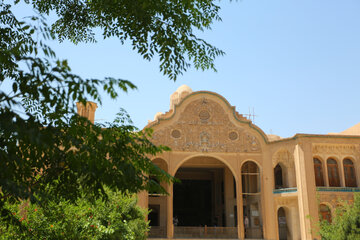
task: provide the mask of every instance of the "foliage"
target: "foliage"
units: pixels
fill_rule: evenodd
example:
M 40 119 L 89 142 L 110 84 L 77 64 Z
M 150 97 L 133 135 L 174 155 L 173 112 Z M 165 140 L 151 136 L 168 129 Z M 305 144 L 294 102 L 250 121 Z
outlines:
M 86 105 L 87 98 L 101 104 L 100 89 L 104 90 L 110 97 L 116 98 L 119 90 L 126 91 L 137 88 L 132 83 L 126 80 L 110 78 L 100 79 L 84 79 L 72 72 L 66 61 L 57 59 L 55 53 L 46 45 L 46 41 L 56 38 L 46 24 L 45 19 L 40 16 L 32 17 L 19 21 L 11 10 L 12 6 L 0 0 L 0 85 L 12 85 L 12 91 L 7 93 L 5 89 L 0 89 L 0 219 L 15 223 L 14 217 L 4 204 L 30 199 L 32 203 L 39 202 L 44 204 L 44 200 L 50 198 L 60 201 L 67 200 L 74 202 L 80 197 L 95 199 L 108 197 L 103 186 L 107 186 L 112 190 L 134 193 L 144 189 L 154 189 L 165 192 L 162 187 L 147 176 L 155 176 L 162 181 L 172 181 L 171 177 L 151 162 L 149 157 L 169 149 L 162 146 L 154 146 L 149 139 L 151 131 L 139 131 L 132 125 L 129 116 L 122 110 L 114 122 L 101 125 L 95 125 L 76 114 L 74 103 L 79 101 Z
M 33 7 L 41 13 L 48 14 L 55 11 L 59 19 L 52 26 L 52 30 L 58 35 L 60 40 L 68 39 L 75 43 L 82 42 L 95 42 L 95 36 L 94 29 L 100 29 L 104 38 L 115 37 L 119 39 L 122 44 L 127 41 L 131 42 L 133 49 L 148 60 L 153 59 L 154 55 L 158 55 L 160 60 L 160 71 L 171 79 L 176 80 L 177 76 L 185 71 L 193 64 L 196 69 L 215 69 L 214 62 L 215 58 L 225 53 L 195 35 L 195 31 L 203 31 L 211 28 L 211 24 L 215 21 L 220 21 L 219 13 L 220 7 L 216 5 L 214 0 L 126 0 L 119 1 L 107 0 L 73 0 L 69 1 L 47 0 L 32 0 Z
M 122 194 L 119 192 L 107 192 L 109 196 L 109 201 L 105 202 L 99 199 L 94 202 L 87 201 L 82 198 L 78 199 L 75 204 L 68 201 L 59 201 L 61 202 L 49 201 L 46 205 L 30 204 L 23 204 L 24 208 L 18 208 L 19 205 L 11 204 L 7 204 L 7 208 L 14 214 L 14 221 L 22 223 L 21 227 L 27 229 L 24 231 L 19 230 L 20 226 L 13 224 L 8 226 L 3 222 L 0 223 L 0 239 L 18 240 L 23 239 L 32 239 L 36 240 L 41 239 L 55 240 L 62 239 L 90 239 L 94 240 L 101 239 L 114 239 L 121 240 L 146 239 L 146 231 L 148 227 L 144 217 L 145 212 L 136 205 L 136 199 L 128 194 Z M 27 216 L 24 217 L 25 211 Z
M 32 204 L 41 204 L 42 209 L 57 211 L 46 199 L 51 199 L 55 203 L 73 204 L 82 197 L 94 201 L 106 199 L 105 185 L 114 191 L 134 193 L 143 190 L 162 192 L 166 191 L 157 183 L 174 179 L 152 163 L 150 157 L 169 149 L 162 146 L 154 146 L 149 139 L 151 134 L 150 130 L 140 131 L 133 126 L 128 115 L 122 110 L 114 122 L 101 125 L 95 125 L 76 114 L 74 103 L 78 101 L 86 104 L 87 99 L 101 104 L 100 90 L 104 90 L 111 98 L 117 98 L 119 90 L 126 92 L 137 87 L 127 80 L 108 77 L 101 79 L 85 79 L 73 73 L 65 60 L 59 60 L 46 42 L 57 38 L 61 41 L 69 38 L 73 43 L 95 41 L 94 29 L 101 29 L 104 38 L 115 36 L 123 43 L 130 41 L 134 49 L 146 59 L 151 60 L 158 54 L 162 73 L 174 80 L 188 68 L 191 61 L 197 69 L 214 69 L 214 58 L 224 53 L 195 35 L 194 31 L 209 29 L 213 21 L 220 20 L 218 15 L 219 7 L 211 0 L 177 0 L 165 1 L 159 0 L 125 1 L 83 0 L 57 1 L 50 0 L 23 0 L 40 14 L 20 21 L 12 12 L 12 6 L 21 0 L 8 1 L 0 0 L 0 95 L 0 220 L 13 224 L 13 228 L 27 233 L 26 224 L 18 221 L 6 205 L 30 200 Z M 53 12 L 57 14 L 58 19 L 50 28 L 41 14 L 45 15 Z M 4 86 L 11 86 L 12 91 L 8 92 Z M 44 229 L 39 225 L 37 231 Z M 149 176 L 158 180 L 154 181 Z
M 354 203 L 350 204 L 346 202 L 342 202 L 342 204 L 336 208 L 335 216 L 332 217 L 332 223 L 327 222 L 329 221 L 324 220 L 320 222 L 320 228 L 319 233 L 323 240 L 347 240 L 360 239 L 360 194 L 355 192 L 354 197 Z

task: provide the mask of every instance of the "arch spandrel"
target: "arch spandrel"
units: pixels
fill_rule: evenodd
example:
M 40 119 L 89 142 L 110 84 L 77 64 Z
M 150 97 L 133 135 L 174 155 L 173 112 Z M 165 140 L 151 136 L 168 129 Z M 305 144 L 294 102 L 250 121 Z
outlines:
M 156 122 L 148 126 L 153 127 L 154 131 L 153 136 L 153 142 L 157 144 L 168 145 L 173 151 L 202 152 L 233 152 L 239 153 L 243 152 L 254 153 L 260 153 L 266 138 L 262 131 L 256 127 L 250 127 L 251 121 L 238 118 L 242 117 L 229 105 L 227 101 L 220 96 L 216 94 L 208 92 L 196 92 L 186 97 L 186 98 L 176 106 L 170 117 L 167 113 Z

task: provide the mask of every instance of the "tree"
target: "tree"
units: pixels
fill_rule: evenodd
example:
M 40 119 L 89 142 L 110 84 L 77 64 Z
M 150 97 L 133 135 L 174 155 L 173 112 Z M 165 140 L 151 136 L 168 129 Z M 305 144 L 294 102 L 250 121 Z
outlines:
M 75 43 L 82 42 L 95 42 L 95 35 L 93 29 L 100 28 L 104 38 L 115 37 L 119 38 L 120 42 L 130 41 L 134 49 L 146 59 L 150 60 L 158 53 L 160 60 L 160 71 L 171 79 L 176 80 L 177 76 L 185 71 L 191 66 L 192 61 L 196 69 L 215 69 L 214 62 L 215 58 L 225 53 L 195 35 L 194 30 L 203 31 L 211 28 L 211 24 L 215 21 L 220 21 L 219 13 L 220 7 L 216 5 L 214 0 L 126 0 L 119 1 L 109 0 L 74 0 L 66 1 L 32 0 L 33 7 L 41 13 L 48 14 L 54 10 L 58 16 L 58 20 L 52 26 L 53 32 L 57 34 L 59 40 L 68 39 Z
M 100 89 L 104 90 L 110 97 L 117 98 L 119 89 L 124 92 L 137 88 L 130 81 L 108 77 L 101 79 L 85 79 L 73 73 L 65 60 L 59 60 L 46 42 L 57 38 L 61 41 L 66 38 L 76 43 L 83 41 L 95 41 L 94 28 L 102 28 L 104 37 L 118 37 L 121 42 L 131 41 L 134 49 L 146 59 L 151 60 L 157 53 L 160 58 L 160 70 L 173 81 L 193 63 L 196 68 L 205 69 L 214 68 L 214 58 L 224 53 L 193 34 L 193 28 L 200 30 L 208 29 L 214 20 L 220 20 L 218 15 L 219 7 L 214 4 L 212 0 L 160 1 L 144 0 L 104 1 L 86 0 L 62 1 L 24 0 L 41 14 L 19 21 L 12 11 L 13 4 L 17 4 L 19 0 L 10 3 L 0 0 L 0 83 L 12 86 L 11 93 L 0 88 L 0 202 L 1 220 L 14 223 L 16 219 L 4 205 L 29 199 L 33 203 L 41 203 L 50 197 L 55 201 L 67 201 L 74 202 L 81 197 L 92 199 L 107 198 L 105 186 L 112 190 L 133 193 L 143 190 L 163 192 L 165 191 L 151 176 L 161 181 L 170 181 L 174 179 L 150 161 L 150 157 L 169 149 L 163 146 L 155 146 L 150 142 L 151 130 L 140 131 L 133 126 L 127 113 L 121 110 L 114 122 L 101 125 L 92 123 L 76 114 L 74 103 L 79 101 L 86 105 L 87 99 L 101 103 Z M 58 20 L 49 28 L 43 16 L 53 11 L 57 12 Z
M 354 197 L 354 202 L 351 204 L 344 202 L 340 206 L 336 208 L 336 214 L 332 219 L 331 223 L 323 219 L 320 223 L 320 228 L 319 233 L 323 240 L 347 240 L 360 239 L 360 194 L 355 192 Z
M 41 16 L 31 17 L 23 21 L 18 21 L 11 10 L 11 5 L 0 1 L 0 80 L 2 84 L 10 83 L 13 91 L 7 94 L 2 88 L 0 92 L 0 185 L 0 208 L 2 219 L 10 220 L 13 216 L 4 206 L 7 201 L 16 202 L 26 199 L 36 202 L 51 196 L 73 201 L 82 196 L 89 198 L 107 197 L 103 186 L 107 186 L 113 190 L 127 191 L 134 193 L 144 189 L 155 189 L 165 192 L 160 185 L 147 176 L 156 176 L 163 181 L 171 181 L 171 177 L 151 162 L 149 157 L 169 148 L 153 145 L 149 139 L 150 130 L 140 131 L 131 125 L 130 117 L 122 110 L 114 122 L 101 125 L 95 125 L 77 115 L 75 111 L 74 102 L 79 101 L 85 104 L 88 98 L 101 103 L 99 88 L 104 89 L 113 99 L 118 95 L 117 89 L 125 91 L 136 88 L 131 82 L 115 78 L 95 79 L 84 79 L 72 73 L 66 61 L 57 60 L 55 54 L 46 44 L 46 40 L 55 38 Z

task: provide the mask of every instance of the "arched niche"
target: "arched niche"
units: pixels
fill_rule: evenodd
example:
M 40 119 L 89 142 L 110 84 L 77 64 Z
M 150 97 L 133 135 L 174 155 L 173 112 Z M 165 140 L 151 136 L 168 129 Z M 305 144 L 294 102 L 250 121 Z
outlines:
M 275 187 L 273 188 L 278 189 L 285 188 L 284 181 L 284 177 L 281 165 L 279 162 L 275 167 L 274 170 L 274 179 Z
M 274 186 L 276 188 L 289 188 L 296 187 L 296 176 L 294 160 L 293 156 L 292 156 L 288 150 L 284 149 L 280 149 L 274 154 L 272 159 L 274 171 Z M 280 179 L 280 173 L 282 177 Z
M 247 161 L 242 164 L 241 169 L 242 192 L 243 212 L 243 218 L 245 234 L 245 238 L 250 239 L 259 239 L 263 237 L 263 222 L 262 213 L 261 190 L 261 175 L 259 166 L 253 161 Z
M 343 166 L 345 182 L 345 186 L 348 187 L 357 187 L 356 174 L 355 166 L 353 160 L 349 158 L 345 158 L 343 161 Z
M 329 186 L 332 187 L 340 187 L 340 178 L 338 164 L 335 158 L 328 158 L 327 161 L 327 167 Z
M 324 176 L 324 172 L 323 163 L 319 157 L 314 157 L 313 160 L 314 167 L 315 179 L 315 183 L 317 187 L 324 187 L 325 185 Z
M 323 203 L 319 205 L 319 216 L 320 220 L 324 220 L 329 222 L 330 224 L 332 221 L 332 216 L 330 207 L 326 204 Z
M 289 233 L 288 229 L 286 212 L 284 208 L 285 207 L 280 207 L 277 212 L 278 230 L 278 236 L 279 240 L 287 240 L 288 238 Z

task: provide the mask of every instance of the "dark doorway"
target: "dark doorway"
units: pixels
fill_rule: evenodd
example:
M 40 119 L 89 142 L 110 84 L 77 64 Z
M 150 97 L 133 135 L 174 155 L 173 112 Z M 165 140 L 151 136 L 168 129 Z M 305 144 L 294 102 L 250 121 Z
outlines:
M 280 165 L 281 164 L 277 164 L 274 170 L 275 182 L 275 189 L 279 189 L 284 188 L 283 180 L 283 176 L 282 169 Z
M 174 184 L 174 218 L 177 218 L 178 222 L 178 226 L 212 226 L 212 181 L 208 180 L 188 180 L 184 179 L 179 183 Z
M 151 226 L 159 226 L 160 209 L 160 205 L 149 205 L 149 206 L 150 213 L 148 215 L 148 219 L 150 223 L 148 224 Z
M 288 231 L 287 226 L 286 214 L 284 208 L 280 207 L 278 210 L 278 224 L 279 240 L 287 240 Z

